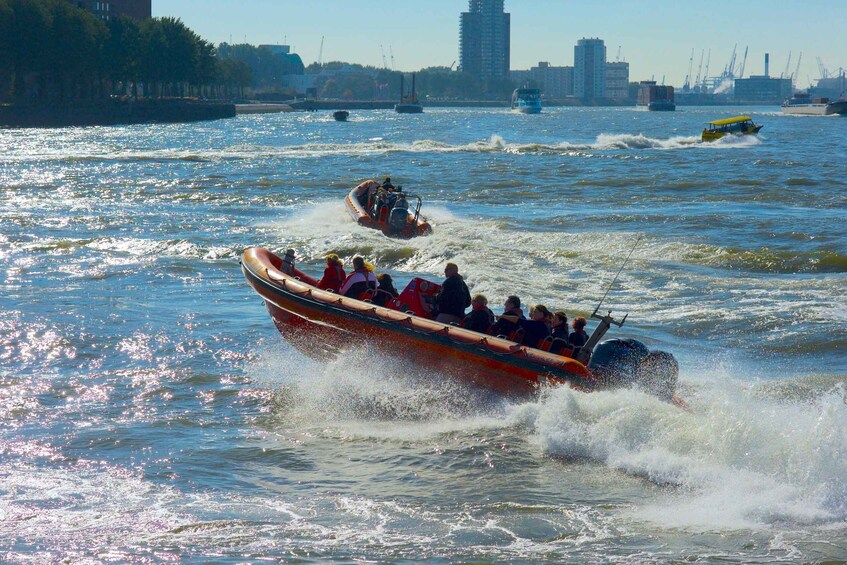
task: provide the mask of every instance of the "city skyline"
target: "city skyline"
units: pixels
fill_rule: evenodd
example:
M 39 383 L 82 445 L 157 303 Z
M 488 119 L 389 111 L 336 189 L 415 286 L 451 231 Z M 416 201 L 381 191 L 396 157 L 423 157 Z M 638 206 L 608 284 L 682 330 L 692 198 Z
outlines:
M 630 0 L 607 0 L 601 7 L 551 0 L 520 3 L 516 0 L 505 0 L 505 10 L 511 14 L 511 70 L 528 69 L 545 60 L 556 66 L 573 65 L 573 49 L 579 39 L 595 37 L 605 40 L 608 61 L 622 60 L 630 63 L 630 81 L 652 79 L 669 84 L 683 85 L 691 63 L 691 83 L 699 73 L 705 76 L 706 58 L 711 48 L 709 76 L 719 75 L 731 58 L 733 46 L 737 44 L 737 66 L 748 49 L 745 76 L 764 74 L 764 53 L 770 53 L 770 76 L 795 73 L 800 52 L 802 56 L 797 85 L 802 88 L 820 77 L 818 57 L 832 74 L 847 63 L 847 37 L 839 19 L 826 16 L 838 12 L 834 1 L 812 0 L 804 3 L 794 0 L 781 3 L 778 10 L 763 0 L 748 0 L 742 3 L 718 0 L 705 5 L 678 5 L 667 2 L 667 9 L 644 13 L 643 4 Z M 458 66 L 460 14 L 468 10 L 468 0 L 430 0 L 424 14 L 414 4 L 374 0 L 358 3 L 355 10 L 340 0 L 322 0 L 320 14 L 316 17 L 313 3 L 265 0 L 153 0 L 154 17 L 175 16 L 204 38 L 216 44 L 226 42 L 259 44 L 284 43 L 291 45 L 307 65 L 318 60 L 321 49 L 323 62 L 336 60 L 381 67 L 385 64 L 398 70 L 410 71 L 432 66 Z

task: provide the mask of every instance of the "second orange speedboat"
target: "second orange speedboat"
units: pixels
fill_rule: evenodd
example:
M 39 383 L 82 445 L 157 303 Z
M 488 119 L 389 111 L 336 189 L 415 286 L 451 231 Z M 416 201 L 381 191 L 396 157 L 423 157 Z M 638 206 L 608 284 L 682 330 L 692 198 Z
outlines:
M 375 180 L 367 180 L 351 190 L 345 200 L 345 204 L 349 213 L 358 224 L 370 228 L 379 230 L 390 237 L 407 238 L 429 234 L 432 230 L 430 224 L 420 215 L 421 199 L 416 195 L 405 192 L 400 188 L 390 191 L 384 189 Z

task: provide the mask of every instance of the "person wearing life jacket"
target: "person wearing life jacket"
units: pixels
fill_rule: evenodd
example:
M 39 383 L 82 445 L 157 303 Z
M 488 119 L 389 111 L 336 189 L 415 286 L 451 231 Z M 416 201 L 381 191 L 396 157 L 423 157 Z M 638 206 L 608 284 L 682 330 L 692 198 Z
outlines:
M 343 264 L 337 254 L 332 253 L 326 256 L 327 267 L 325 269 L 324 274 L 318 283 L 318 288 L 325 290 L 331 290 L 338 293 L 346 278 L 346 274 L 343 268 Z
M 347 297 L 358 299 L 369 290 L 375 291 L 377 287 L 377 281 L 376 277 L 372 271 L 368 269 L 364 259 L 360 256 L 353 257 L 353 266 L 355 270 L 348 276 L 339 290 L 338 293 Z
M 388 192 L 392 192 L 395 188 L 391 181 L 390 177 L 386 177 L 384 181 L 380 187 Z

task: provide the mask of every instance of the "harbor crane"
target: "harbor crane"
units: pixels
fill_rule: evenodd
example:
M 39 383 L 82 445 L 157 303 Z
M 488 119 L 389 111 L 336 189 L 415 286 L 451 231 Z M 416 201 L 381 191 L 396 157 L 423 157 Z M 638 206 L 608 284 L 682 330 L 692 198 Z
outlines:
M 382 44 L 380 44 L 381 55 L 382 59 L 383 68 L 388 70 L 388 67 L 385 53 L 384 48 Z
M 730 60 L 724 72 L 724 78 L 734 78 L 734 74 L 736 58 L 737 42 L 734 46 Z
M 692 71 L 693 61 L 695 49 L 692 48 L 687 75 L 686 75 L 684 83 L 683 90 L 688 91 L 690 88 L 690 79 Z
M 820 56 L 817 57 L 817 62 L 820 74 L 821 74 L 821 78 L 828 78 L 828 71 L 823 62 Z
M 703 62 L 705 51 L 704 49 L 701 49 L 701 56 L 698 68 L 697 76 L 694 84 L 696 88 L 699 84 L 700 86 L 701 78 L 701 73 L 703 66 Z
M 389 51 L 391 63 L 391 69 L 392 71 L 396 70 L 395 67 L 395 61 L 393 53 L 393 49 L 392 45 L 389 45 Z
M 318 60 L 318 65 L 322 67 L 322 57 L 324 45 L 324 41 L 325 37 L 323 36 L 322 36 L 320 46 Z
M 703 79 L 705 84 L 706 79 L 709 75 L 710 64 L 711 52 L 711 47 L 708 52 L 706 66 L 704 75 Z
M 795 70 L 793 74 L 791 76 L 792 81 L 799 80 L 799 74 L 800 64 L 802 60 L 802 52 L 800 52 Z
M 788 74 L 790 66 L 792 55 L 792 51 L 789 51 L 789 53 L 784 72 L 780 75 L 780 78 L 788 78 L 789 76 Z
M 741 64 L 739 74 L 737 78 L 743 78 L 744 76 L 747 58 L 749 46 L 745 46 L 745 50 L 743 60 Z

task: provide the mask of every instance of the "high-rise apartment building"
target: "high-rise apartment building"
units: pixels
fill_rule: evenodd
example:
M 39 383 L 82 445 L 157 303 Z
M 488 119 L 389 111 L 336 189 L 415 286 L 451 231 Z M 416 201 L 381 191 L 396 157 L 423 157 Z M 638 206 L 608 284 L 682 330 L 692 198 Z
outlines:
M 469 11 L 461 14 L 460 25 L 460 70 L 478 78 L 483 81 L 503 79 L 508 79 L 510 62 L 510 14 L 504 12 L 504 0 L 469 0 Z
M 625 62 L 610 62 L 606 64 L 606 90 L 605 97 L 612 100 L 621 101 L 626 100 L 629 96 L 629 63 Z
M 579 40 L 574 49 L 574 94 L 577 98 L 581 98 L 586 100 L 606 98 L 606 49 L 603 40 L 594 38 L 584 38 Z

